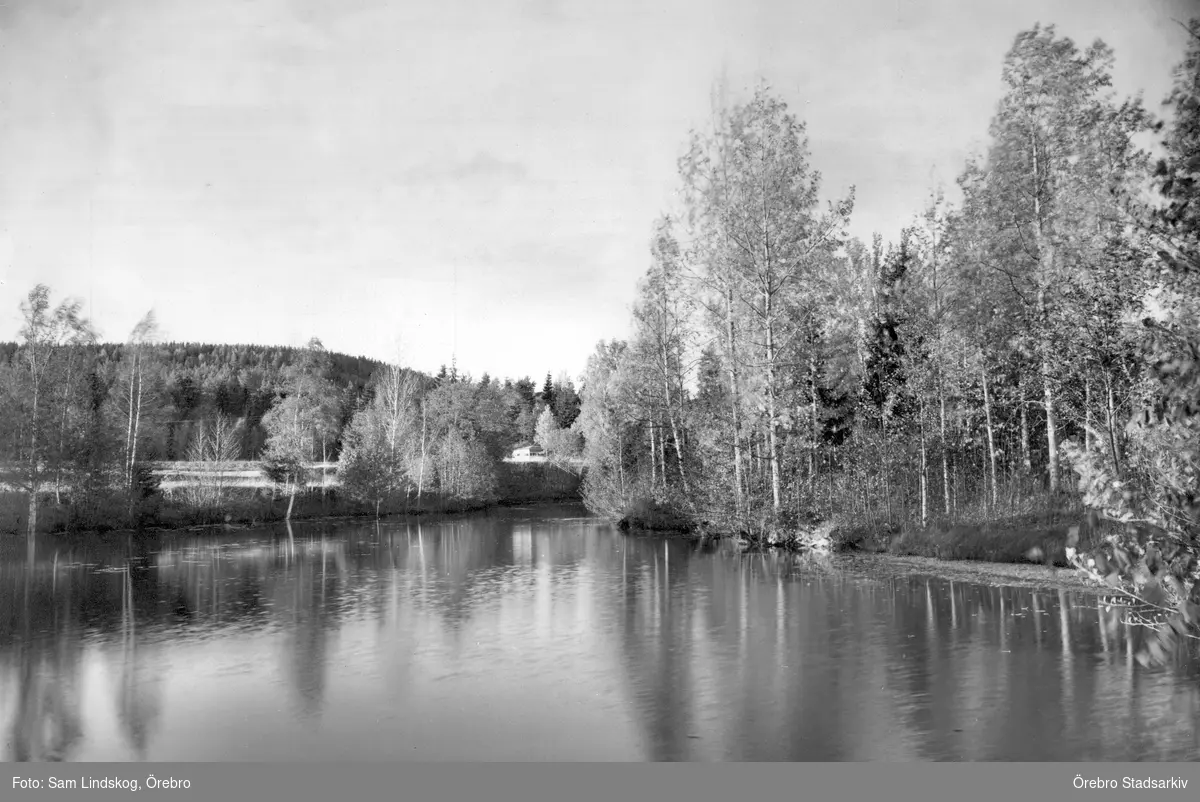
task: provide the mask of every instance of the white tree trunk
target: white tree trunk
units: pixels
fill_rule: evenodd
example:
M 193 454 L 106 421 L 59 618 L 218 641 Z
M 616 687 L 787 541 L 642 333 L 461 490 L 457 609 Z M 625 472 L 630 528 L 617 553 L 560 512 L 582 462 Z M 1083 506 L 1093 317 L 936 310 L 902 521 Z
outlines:
M 939 376 L 938 388 L 940 412 L 940 445 L 943 479 L 944 511 L 948 517 L 951 513 L 951 501 L 950 478 L 948 455 L 946 403 L 944 387 Z
M 732 280 L 726 292 L 726 331 L 729 354 L 729 369 L 731 394 L 731 425 L 734 471 L 734 487 L 735 513 L 739 518 L 743 508 L 742 500 L 744 484 L 742 466 L 742 452 L 739 421 L 739 377 L 737 367 L 735 333 L 733 317 L 734 313 Z
M 770 292 L 764 292 L 764 307 L 766 322 L 766 340 L 765 347 L 766 369 L 766 387 L 768 442 L 773 509 L 777 516 L 781 509 L 781 482 L 778 445 L 776 426 L 775 370 L 774 361 L 775 357 L 774 330 L 771 305 L 773 300 Z
M 922 400 L 919 413 L 920 456 L 921 460 L 920 481 L 921 525 L 924 529 L 928 524 L 928 466 L 927 445 L 925 427 L 925 408 Z
M 997 461 L 990 394 L 986 366 L 981 362 L 981 373 L 985 414 L 985 418 L 988 446 L 991 486 L 991 498 L 993 507 L 998 506 Z

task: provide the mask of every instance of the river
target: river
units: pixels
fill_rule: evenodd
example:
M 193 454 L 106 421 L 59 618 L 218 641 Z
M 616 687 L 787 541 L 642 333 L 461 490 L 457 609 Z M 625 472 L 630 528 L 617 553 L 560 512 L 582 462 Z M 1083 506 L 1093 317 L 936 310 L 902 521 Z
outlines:
M 222 533 L 178 532 L 137 539 L 124 535 L 40 539 L 30 564 L 24 540 L 10 539 L 0 550 L 0 722 L 5 760 L 177 761 L 1011 761 L 1194 760 L 1200 757 L 1200 680 L 1192 663 L 1147 670 L 1133 661 L 1130 626 L 1091 595 L 1064 591 L 1002 587 L 849 569 L 839 560 L 738 552 L 732 545 L 626 536 L 574 506 L 507 509 L 449 519 L 319 522 Z

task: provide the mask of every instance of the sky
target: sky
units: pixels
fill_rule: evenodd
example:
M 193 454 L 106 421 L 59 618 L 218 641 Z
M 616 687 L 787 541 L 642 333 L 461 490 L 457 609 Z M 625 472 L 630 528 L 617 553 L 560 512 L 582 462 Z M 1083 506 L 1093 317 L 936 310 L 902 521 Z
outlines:
M 1040 21 L 1083 45 L 1101 37 L 1116 50 L 1115 86 L 1123 95 L 1140 91 L 1157 111 L 1187 37 L 1174 21 L 1200 13 L 1196 0 L 666 0 L 650 3 L 633 0 L 6 0 L 0 14 L 0 340 L 17 337 L 20 301 L 37 282 L 82 301 L 106 341 L 122 341 L 149 309 L 170 340 L 301 345 L 315 335 L 331 350 L 402 362 L 429 372 L 452 360 L 472 376 L 580 375 L 598 340 L 626 337 L 638 279 L 649 265 L 649 242 L 656 217 L 676 207 L 677 163 L 692 128 L 705 125 L 716 80 L 724 74 L 735 100 L 764 79 L 805 122 L 826 201 L 857 187 L 852 234 L 894 239 L 940 183 L 951 187 L 969 152 L 985 145 L 988 122 L 1000 96 L 1000 64 L 1018 32 Z

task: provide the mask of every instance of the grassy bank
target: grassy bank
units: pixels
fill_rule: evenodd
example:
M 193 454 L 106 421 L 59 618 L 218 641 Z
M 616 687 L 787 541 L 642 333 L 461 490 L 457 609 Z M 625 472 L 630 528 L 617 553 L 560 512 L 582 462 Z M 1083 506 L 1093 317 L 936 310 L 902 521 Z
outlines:
M 736 533 L 706 524 L 698 524 L 667 506 L 643 500 L 630 503 L 613 518 L 621 530 L 631 533 L 734 537 L 753 548 L 779 548 L 803 551 L 815 548 L 843 554 L 869 554 L 952 562 L 966 562 L 1068 568 L 1065 549 L 1069 529 L 1081 521 L 1085 513 L 1077 500 L 1065 494 L 1029 498 L 1025 504 L 992 511 L 977 511 L 952 521 L 933 520 L 923 527 L 917 522 L 890 522 L 886 520 L 836 520 L 803 524 L 791 520 L 783 526 L 763 527 L 759 536 L 752 532 Z M 1085 537 L 1078 547 L 1086 550 L 1108 532 L 1098 529 Z
M 503 462 L 498 466 L 497 473 L 499 503 L 507 505 L 571 500 L 580 501 L 581 475 L 548 462 L 513 463 Z
M 44 496 L 38 512 L 38 533 L 95 532 L 134 529 L 177 529 L 216 525 L 254 526 L 285 521 L 290 497 L 270 487 L 233 487 L 224 489 L 220 503 L 200 505 L 190 501 L 185 490 L 151 493 L 131 504 L 126 496 L 116 494 L 95 498 L 85 505 L 72 502 L 67 496 L 59 502 L 52 493 Z M 418 498 L 415 492 L 384 499 L 379 506 L 379 515 L 454 514 L 482 510 L 499 505 L 515 505 L 579 500 L 579 476 L 546 463 L 516 464 L 501 463 L 497 468 L 496 494 L 487 498 L 459 498 L 426 491 Z M 292 519 L 298 521 L 325 518 L 376 517 L 376 504 L 351 498 L 335 487 L 315 487 L 298 493 L 292 506 Z M 28 517 L 28 493 L 0 491 L 0 535 L 25 535 Z
M 836 527 L 833 536 L 835 551 L 884 553 L 898 556 L 928 558 L 946 561 L 970 561 L 1017 564 L 1038 564 L 1068 568 L 1065 549 L 1068 530 L 1082 519 L 1084 512 L 1072 503 L 1064 504 L 1039 510 L 1010 513 L 990 519 L 949 523 L 932 523 L 924 528 L 913 524 L 901 526 L 873 526 L 858 524 Z M 1092 539 L 1078 544 L 1085 549 L 1094 544 L 1105 532 L 1097 531 L 1088 536 Z

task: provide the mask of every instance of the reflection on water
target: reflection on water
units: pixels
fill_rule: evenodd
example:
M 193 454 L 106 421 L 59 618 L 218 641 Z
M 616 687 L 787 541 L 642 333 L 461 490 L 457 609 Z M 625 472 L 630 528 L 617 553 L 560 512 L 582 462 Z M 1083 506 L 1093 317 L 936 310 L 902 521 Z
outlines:
M 1133 655 L 1140 632 L 1088 595 L 985 586 L 850 570 L 841 560 L 816 562 L 789 555 L 740 554 L 722 545 L 625 537 L 573 507 L 502 511 L 447 521 L 315 524 L 221 535 L 176 533 L 148 539 L 42 539 L 31 565 L 20 541 L 5 543 L 0 558 L 0 716 L 5 760 L 1195 760 L 1199 755 L 1200 684 L 1190 663 L 1155 672 L 1136 665 Z

